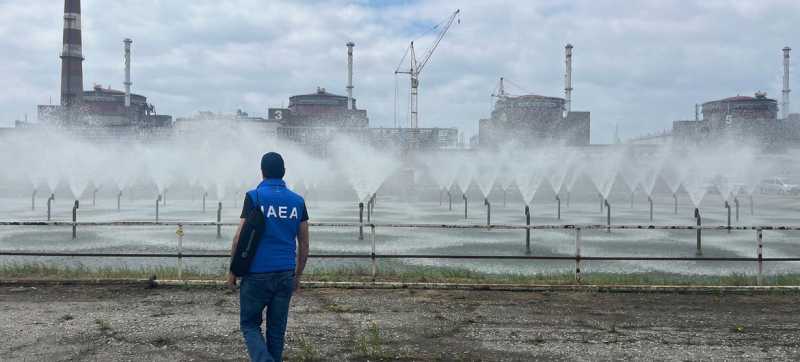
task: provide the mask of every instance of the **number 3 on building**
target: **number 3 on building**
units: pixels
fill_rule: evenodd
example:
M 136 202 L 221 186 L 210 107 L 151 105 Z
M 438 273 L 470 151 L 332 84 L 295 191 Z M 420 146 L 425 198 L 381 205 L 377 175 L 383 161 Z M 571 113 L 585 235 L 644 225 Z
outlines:
M 278 120 L 281 120 L 282 118 L 282 110 L 277 110 L 275 111 L 274 112 L 274 118 Z

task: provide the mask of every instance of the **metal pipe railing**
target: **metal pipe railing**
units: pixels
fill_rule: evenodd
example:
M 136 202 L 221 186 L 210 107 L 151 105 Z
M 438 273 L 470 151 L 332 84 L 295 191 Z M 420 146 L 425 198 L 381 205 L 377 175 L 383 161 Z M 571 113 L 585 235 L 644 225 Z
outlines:
M 530 209 L 526 206 L 526 225 L 457 225 L 435 224 L 364 224 L 363 219 L 358 223 L 310 223 L 314 227 L 369 227 L 371 250 L 369 254 L 311 254 L 311 258 L 371 259 L 373 281 L 377 274 L 377 259 L 459 259 L 482 260 L 575 260 L 575 280 L 580 283 L 581 273 L 581 261 L 720 261 L 757 262 L 757 284 L 761 285 L 763 281 L 763 262 L 800 262 L 800 257 L 763 258 L 763 230 L 785 230 L 800 231 L 800 226 L 702 226 L 699 210 L 694 210 L 698 226 L 674 225 L 655 226 L 651 225 L 530 225 Z M 376 227 L 397 228 L 507 229 L 524 229 L 526 233 L 526 255 L 464 255 L 442 254 L 379 254 L 376 249 Z M 697 254 L 693 257 L 681 256 L 585 256 L 581 254 L 582 230 L 599 230 L 600 229 L 655 230 L 696 230 L 698 234 Z M 77 222 L 77 211 L 79 204 L 76 199 L 73 209 L 73 221 L 67 222 L 0 221 L 0 226 L 72 226 L 73 238 L 76 238 L 76 229 L 78 225 L 111 226 L 170 225 L 177 225 L 177 253 L 93 253 L 18 251 L 0 251 L 0 256 L 33 257 L 60 257 L 177 258 L 179 278 L 182 279 L 183 258 L 228 258 L 230 253 L 183 253 L 184 226 L 215 226 L 219 229 L 223 224 L 220 219 L 216 222 L 149 222 L 143 221 L 95 222 Z M 756 230 L 756 257 L 703 257 L 701 251 L 700 230 Z M 575 255 L 530 255 L 530 232 L 535 229 L 552 229 L 575 230 Z M 236 225 L 234 222 L 223 225 Z

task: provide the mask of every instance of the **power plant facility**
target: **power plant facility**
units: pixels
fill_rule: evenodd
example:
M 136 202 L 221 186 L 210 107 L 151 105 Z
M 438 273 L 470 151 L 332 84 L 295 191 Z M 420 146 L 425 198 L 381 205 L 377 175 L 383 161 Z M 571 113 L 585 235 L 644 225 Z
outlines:
M 480 147 L 495 147 L 510 142 L 531 146 L 546 144 L 557 144 L 561 143 L 572 146 L 585 146 L 590 144 L 590 112 L 575 112 L 571 110 L 572 96 L 572 44 L 567 44 L 565 48 L 565 97 L 561 98 L 529 94 L 525 95 L 509 95 L 505 89 L 504 78 L 500 78 L 498 92 L 494 95 L 497 99 L 490 117 L 479 121 L 479 132 L 478 143 Z
M 131 93 L 131 39 L 124 39 L 124 91 L 116 90 L 96 85 L 90 90 L 83 90 L 83 65 L 81 23 L 81 0 L 65 0 L 64 5 L 63 47 L 60 57 L 62 62 L 61 73 L 61 88 L 60 105 L 38 105 L 38 118 L 41 125 L 54 126 L 86 136 L 94 138 L 129 136 L 145 136 L 161 133 L 172 126 L 172 116 L 157 114 L 154 106 L 148 103 L 146 96 Z
M 800 114 L 790 112 L 790 55 L 791 47 L 782 48 L 783 55 L 782 100 L 779 108 L 778 100 L 769 98 L 765 92 L 757 92 L 752 96 L 739 95 L 704 103 L 695 107 L 695 120 L 680 120 L 674 122 L 671 137 L 674 142 L 686 144 L 703 144 L 717 140 L 734 140 L 773 149 L 800 145 Z

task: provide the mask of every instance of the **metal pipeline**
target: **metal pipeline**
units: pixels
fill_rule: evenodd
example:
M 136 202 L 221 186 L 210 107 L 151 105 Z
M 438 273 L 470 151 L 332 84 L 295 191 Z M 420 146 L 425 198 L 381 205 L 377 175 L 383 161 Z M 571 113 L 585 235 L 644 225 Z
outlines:
M 157 197 L 155 204 L 155 222 L 158 223 L 159 219 L 159 209 L 160 203 L 162 199 L 162 195 L 159 194 Z
M 699 228 L 696 231 L 696 255 L 701 257 L 702 253 L 702 245 L 701 238 L 702 230 Z M 696 220 L 696 225 L 699 227 L 701 226 L 701 216 L 698 208 L 694 208 L 694 216 Z
M 732 232 L 731 231 L 731 207 L 728 201 L 727 200 L 724 202 L 724 206 L 727 210 L 727 225 L 728 233 Z
M 488 198 L 485 198 L 484 203 L 487 208 L 487 226 L 491 225 L 491 204 L 488 200 Z
M 531 253 L 530 245 L 531 233 L 531 229 L 527 227 L 526 232 L 526 255 L 530 255 Z M 524 211 L 526 219 L 526 226 L 530 226 L 531 222 L 531 220 L 530 209 L 528 205 L 526 205 Z
M 462 193 L 462 197 L 464 201 L 464 218 L 467 219 L 468 217 L 468 199 L 465 194 Z
M 35 209 L 35 200 L 37 192 L 37 191 L 35 188 L 32 193 L 31 200 L 31 210 L 34 211 Z
M 607 200 L 604 200 L 604 204 L 606 208 L 607 214 L 607 225 L 608 227 L 607 232 L 611 233 L 611 209 L 610 205 Z
M 561 200 L 559 195 L 557 194 L 556 193 L 555 199 L 557 202 L 557 220 L 561 220 Z
M 652 223 L 653 219 L 653 200 L 651 196 L 648 196 L 649 208 L 649 214 L 650 220 Z
M 217 239 L 221 239 L 221 233 L 222 213 L 222 201 L 218 202 L 217 217 Z
M 72 228 L 72 238 L 74 241 L 77 237 L 77 211 L 79 207 L 79 201 L 75 199 L 74 204 L 72 211 L 72 223 L 73 221 Z
M 364 203 L 359 201 L 359 240 L 363 240 L 364 238 L 363 231 L 364 207 Z
M 51 219 L 51 214 L 52 204 L 54 201 L 55 200 L 54 193 L 51 193 L 50 197 L 47 200 L 47 221 L 50 221 Z

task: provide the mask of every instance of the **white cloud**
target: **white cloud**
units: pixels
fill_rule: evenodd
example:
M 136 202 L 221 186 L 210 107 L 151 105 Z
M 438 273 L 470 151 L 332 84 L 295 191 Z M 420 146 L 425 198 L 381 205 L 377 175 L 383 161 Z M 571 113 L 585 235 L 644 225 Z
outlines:
M 422 75 L 420 114 L 422 126 L 456 126 L 469 133 L 477 131 L 477 120 L 487 116 L 491 108 L 490 93 L 501 75 L 535 93 L 556 96 L 563 95 L 563 45 L 568 42 L 575 44 L 573 109 L 592 111 L 592 137 L 595 142 L 608 142 L 617 122 L 623 138 L 670 127 L 672 120 L 693 117 L 693 104 L 712 99 L 762 90 L 780 98 L 781 48 L 798 37 L 795 24 L 800 23 L 800 2 L 789 0 L 741 1 L 681 1 L 677 0 L 619 1 L 424 1 L 384 2 L 213 0 L 174 1 L 154 0 L 83 1 L 85 88 L 96 82 L 122 88 L 122 38 L 134 38 L 134 90 L 149 97 L 159 111 L 181 117 L 199 110 L 232 111 L 240 107 L 255 115 L 264 113 L 266 107 L 288 102 L 289 95 L 312 92 L 317 85 L 344 94 L 346 52 L 345 41 L 356 41 L 355 90 L 359 106 L 368 109 L 373 126 L 392 126 L 393 120 L 395 78 L 393 72 L 409 41 L 460 6 L 462 23 L 454 25 Z M 0 79 L 6 86 L 0 94 L 0 123 L 35 113 L 35 105 L 58 99 L 62 1 L 48 0 L 0 0 L 0 53 Z M 408 78 L 400 78 L 400 120 L 406 124 Z M 431 35 L 418 42 L 418 55 L 430 43 Z

